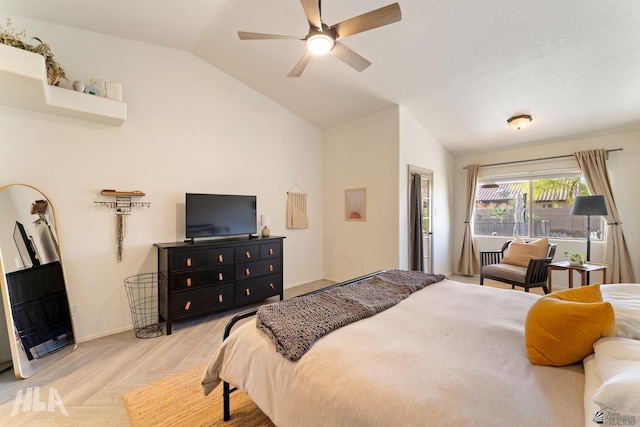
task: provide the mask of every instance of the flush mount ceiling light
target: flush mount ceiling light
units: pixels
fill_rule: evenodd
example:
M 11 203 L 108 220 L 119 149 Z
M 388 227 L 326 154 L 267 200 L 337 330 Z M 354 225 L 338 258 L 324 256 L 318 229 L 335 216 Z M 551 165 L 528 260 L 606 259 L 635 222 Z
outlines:
M 517 130 L 519 130 L 527 126 L 532 120 L 532 116 L 530 115 L 520 115 L 509 118 L 507 121 L 509 125 L 513 128 Z

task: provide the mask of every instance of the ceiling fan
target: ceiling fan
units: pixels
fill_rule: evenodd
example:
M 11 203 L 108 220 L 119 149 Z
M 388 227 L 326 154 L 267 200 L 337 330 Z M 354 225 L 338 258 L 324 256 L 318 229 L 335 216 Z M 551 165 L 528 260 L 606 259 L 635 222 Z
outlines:
M 401 12 L 398 2 L 346 20 L 329 27 L 321 20 L 321 0 L 300 0 L 309 25 L 309 33 L 303 38 L 290 36 L 256 33 L 239 31 L 238 36 L 242 40 L 290 39 L 305 41 L 307 49 L 305 54 L 289 73 L 287 77 L 299 77 L 313 56 L 330 53 L 356 70 L 360 72 L 367 68 L 372 63 L 338 41 L 349 36 L 393 23 L 401 20 Z

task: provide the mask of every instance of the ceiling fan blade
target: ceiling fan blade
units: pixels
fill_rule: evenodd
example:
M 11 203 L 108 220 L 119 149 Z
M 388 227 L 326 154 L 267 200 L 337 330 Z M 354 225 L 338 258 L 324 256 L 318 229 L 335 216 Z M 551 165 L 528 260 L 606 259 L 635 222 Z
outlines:
M 321 30 L 322 28 L 320 5 L 318 0 L 301 0 L 301 3 L 310 26 Z
M 340 22 L 331 27 L 337 34 L 336 39 L 344 38 L 356 34 L 393 23 L 401 20 L 401 13 L 399 3 L 392 4 Z
M 335 56 L 356 70 L 360 72 L 367 68 L 372 63 L 358 54 L 341 43 L 336 42 L 331 52 Z
M 294 67 L 287 76 L 288 77 L 299 77 L 302 73 L 311 59 L 313 55 L 309 52 L 306 52 L 305 54 Z
M 278 39 L 284 39 L 303 40 L 302 38 L 293 36 L 277 35 L 258 33 L 238 31 L 238 35 L 241 40 L 255 40 Z

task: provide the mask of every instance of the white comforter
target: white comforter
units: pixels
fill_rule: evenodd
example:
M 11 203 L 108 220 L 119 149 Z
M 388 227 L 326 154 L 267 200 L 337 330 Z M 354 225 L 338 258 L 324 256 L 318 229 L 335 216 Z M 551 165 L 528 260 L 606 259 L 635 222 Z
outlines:
M 616 318 L 617 336 L 602 338 L 594 344 L 594 354 L 589 356 L 583 361 L 585 372 L 585 426 L 596 426 L 592 419 L 594 413 L 599 412 L 604 425 L 640 425 L 640 284 L 611 284 L 600 286 L 604 301 L 610 302 L 613 306 Z
M 279 426 L 506 426 L 584 426 L 583 400 L 584 374 L 581 364 L 561 368 L 534 366 L 529 363 L 524 344 L 524 322 L 528 309 L 539 296 L 522 292 L 484 287 L 446 280 L 429 286 L 384 312 L 342 328 L 321 339 L 297 362 L 290 362 L 276 352 L 270 340 L 255 327 L 255 320 L 244 324 L 231 335 L 212 359 L 203 376 L 203 390 L 208 394 L 223 378 L 246 393 Z

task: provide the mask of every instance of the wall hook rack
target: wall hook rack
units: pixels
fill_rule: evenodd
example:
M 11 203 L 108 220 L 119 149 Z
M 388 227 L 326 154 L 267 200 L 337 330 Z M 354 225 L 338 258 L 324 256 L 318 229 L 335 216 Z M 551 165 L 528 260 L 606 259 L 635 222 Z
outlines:
M 140 191 L 119 191 L 108 189 L 103 189 L 100 194 L 104 196 L 112 196 L 116 199 L 112 201 L 95 201 L 94 203 L 106 208 L 115 209 L 116 217 L 116 239 L 117 261 L 122 262 L 123 242 L 126 232 L 125 216 L 131 214 L 132 208 L 150 208 L 150 202 L 132 202 L 132 197 L 140 197 L 145 196 L 145 193 Z

